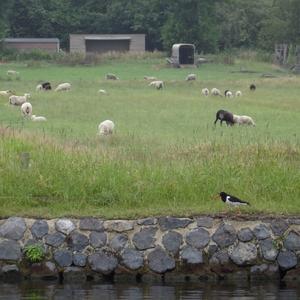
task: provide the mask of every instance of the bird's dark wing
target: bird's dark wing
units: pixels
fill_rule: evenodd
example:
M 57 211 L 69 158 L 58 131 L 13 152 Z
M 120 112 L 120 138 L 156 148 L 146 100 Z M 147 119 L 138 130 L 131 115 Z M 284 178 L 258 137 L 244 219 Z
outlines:
M 244 203 L 250 206 L 250 203 L 246 201 L 244 201 L 234 196 L 230 195 L 229 194 L 230 199 L 229 200 L 233 203 Z

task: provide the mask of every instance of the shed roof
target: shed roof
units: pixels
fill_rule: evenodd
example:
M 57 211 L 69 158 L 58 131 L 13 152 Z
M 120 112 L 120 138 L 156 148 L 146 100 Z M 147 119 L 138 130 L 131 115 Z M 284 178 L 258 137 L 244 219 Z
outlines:
M 87 36 L 83 38 L 86 40 L 129 40 L 132 38 L 128 36 Z
M 59 39 L 57 38 L 7 38 L 3 39 L 4 42 L 8 42 L 12 43 L 16 42 L 17 43 L 51 43 L 56 42 L 54 43 L 59 43 Z
M 175 49 L 180 48 L 182 46 L 186 46 L 195 48 L 195 45 L 193 44 L 181 43 L 177 43 L 179 44 L 173 44 L 172 48 Z

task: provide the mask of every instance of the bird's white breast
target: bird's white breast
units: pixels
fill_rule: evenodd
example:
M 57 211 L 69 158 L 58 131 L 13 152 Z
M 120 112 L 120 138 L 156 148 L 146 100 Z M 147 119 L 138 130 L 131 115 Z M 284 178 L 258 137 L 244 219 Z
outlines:
M 248 205 L 246 203 L 236 202 L 231 202 L 230 200 L 230 196 L 227 196 L 226 199 L 225 203 L 226 203 L 230 205 L 236 206 L 243 205 Z

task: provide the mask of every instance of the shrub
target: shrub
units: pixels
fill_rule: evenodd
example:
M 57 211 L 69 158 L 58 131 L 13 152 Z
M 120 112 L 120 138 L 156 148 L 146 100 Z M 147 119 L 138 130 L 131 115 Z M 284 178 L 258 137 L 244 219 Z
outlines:
M 52 55 L 52 59 L 55 63 L 72 66 L 78 65 L 85 64 L 85 54 L 80 52 L 68 53 L 62 51 Z
M 25 245 L 24 252 L 25 256 L 27 260 L 31 263 L 35 263 L 40 262 L 43 260 L 44 256 L 44 250 L 41 244 L 34 244 L 26 246 Z
M 45 51 L 39 50 L 40 49 L 35 49 L 31 51 L 22 52 L 15 49 L 6 48 L 2 45 L 1 47 L 0 45 L 0 58 L 1 60 L 10 61 L 16 61 L 33 60 L 37 61 L 50 60 L 51 58 L 51 54 Z
M 31 51 L 19 51 L 15 49 L 5 48 L 0 42 L 0 60 L 7 61 L 29 61 L 28 64 L 29 67 L 40 67 L 39 62 L 44 61 L 52 62 L 57 64 L 70 66 L 83 65 L 95 65 L 108 62 L 118 60 L 125 61 L 140 60 L 138 59 L 148 60 L 166 57 L 165 53 L 157 51 L 151 52 L 120 52 L 112 51 L 104 53 L 90 53 L 74 52 L 70 53 L 62 51 L 55 53 L 49 53 L 45 51 L 39 49 L 35 49 Z
M 1 61 L 3 61 L 8 60 L 8 61 L 12 60 L 16 60 L 17 58 L 18 51 L 15 49 L 10 49 L 3 46 L 3 43 L 0 43 L 0 57 Z
M 17 55 L 18 60 L 22 60 L 20 61 L 27 60 L 50 60 L 51 58 L 51 54 L 45 51 L 43 51 L 39 49 L 34 49 L 34 50 L 27 52 L 18 52 L 18 57 Z
M 214 64 L 215 63 L 230 65 L 234 65 L 235 63 L 235 59 L 236 55 L 233 50 L 226 50 L 228 51 L 220 52 L 220 53 L 215 55 L 209 56 L 208 57 L 213 60 Z

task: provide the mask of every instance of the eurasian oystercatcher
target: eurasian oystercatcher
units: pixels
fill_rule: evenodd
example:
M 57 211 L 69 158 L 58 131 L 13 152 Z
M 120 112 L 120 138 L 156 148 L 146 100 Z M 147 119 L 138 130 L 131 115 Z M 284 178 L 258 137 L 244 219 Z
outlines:
M 236 197 L 228 194 L 224 192 L 220 192 L 219 195 L 222 201 L 227 204 L 232 206 L 236 206 L 236 207 L 248 205 L 250 206 L 250 203 L 247 202 L 239 199 L 239 198 Z

